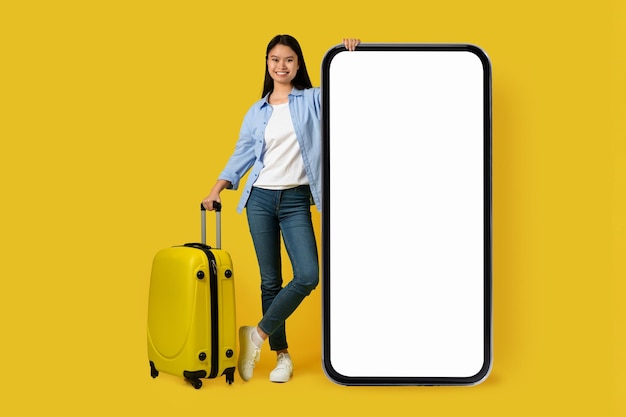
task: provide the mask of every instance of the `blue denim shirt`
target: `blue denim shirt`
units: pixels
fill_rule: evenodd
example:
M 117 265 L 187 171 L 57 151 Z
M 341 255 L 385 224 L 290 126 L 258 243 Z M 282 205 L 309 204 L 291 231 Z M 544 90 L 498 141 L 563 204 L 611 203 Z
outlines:
M 231 189 L 238 189 L 241 178 L 251 169 L 250 174 L 246 182 L 237 210 L 240 214 L 247 203 L 253 185 L 264 166 L 263 161 L 265 146 L 265 129 L 273 110 L 267 96 L 254 104 L 245 115 L 238 140 L 233 154 L 218 179 L 228 180 L 232 185 Z M 300 148 L 313 199 L 317 208 L 321 211 L 321 159 L 320 88 L 315 88 L 301 90 L 293 89 L 289 96 L 289 105 L 292 121 Z

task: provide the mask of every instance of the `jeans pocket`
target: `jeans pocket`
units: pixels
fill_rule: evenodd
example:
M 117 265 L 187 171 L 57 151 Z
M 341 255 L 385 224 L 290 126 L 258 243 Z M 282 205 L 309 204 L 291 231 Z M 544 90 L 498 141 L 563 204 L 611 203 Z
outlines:
M 301 185 L 303 186 L 298 186 L 296 189 L 299 195 L 301 195 L 308 200 L 309 204 L 309 205 L 313 205 L 314 203 L 313 197 L 309 185 Z

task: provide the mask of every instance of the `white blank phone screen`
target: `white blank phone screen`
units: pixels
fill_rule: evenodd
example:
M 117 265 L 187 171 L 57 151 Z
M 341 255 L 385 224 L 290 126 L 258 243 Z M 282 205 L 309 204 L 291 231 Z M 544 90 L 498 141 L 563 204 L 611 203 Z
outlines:
M 359 51 L 344 51 L 333 56 L 328 71 L 328 138 L 329 172 L 327 185 L 329 234 L 328 273 L 329 349 L 324 353 L 335 372 L 347 377 L 432 377 L 469 378 L 479 373 L 485 364 L 485 234 L 486 226 L 485 95 L 484 66 L 480 58 L 470 51 L 408 50 Z

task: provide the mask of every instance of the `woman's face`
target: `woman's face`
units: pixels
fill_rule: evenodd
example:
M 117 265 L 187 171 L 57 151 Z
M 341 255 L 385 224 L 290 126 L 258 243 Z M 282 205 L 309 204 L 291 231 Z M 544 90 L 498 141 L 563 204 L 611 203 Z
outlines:
M 292 85 L 291 84 L 297 73 L 299 66 L 297 54 L 289 47 L 285 45 L 278 44 L 269 51 L 267 60 L 268 72 L 275 83 L 286 84 Z

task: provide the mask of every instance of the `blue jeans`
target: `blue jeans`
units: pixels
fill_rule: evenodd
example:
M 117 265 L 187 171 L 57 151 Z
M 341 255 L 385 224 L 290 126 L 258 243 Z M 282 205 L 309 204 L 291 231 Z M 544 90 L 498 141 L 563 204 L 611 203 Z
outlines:
M 319 283 L 319 268 L 317 248 L 310 212 L 311 193 L 308 185 L 284 190 L 269 190 L 253 187 L 246 208 L 248 221 L 260 269 L 263 318 L 258 325 L 269 337 L 270 349 L 275 350 L 288 349 L 284 322 Z M 294 275 L 291 281 L 283 288 L 281 252 L 281 233 L 292 267 Z

